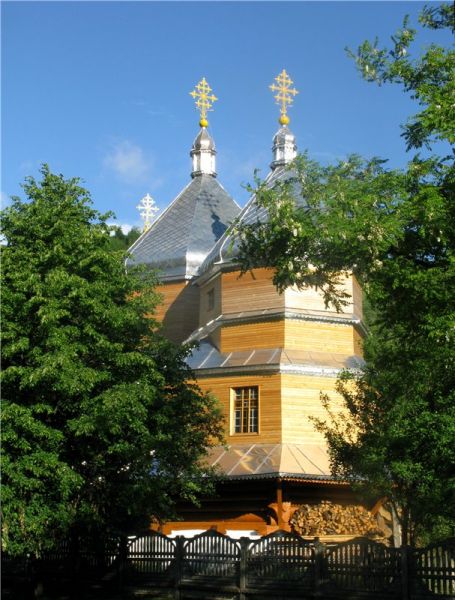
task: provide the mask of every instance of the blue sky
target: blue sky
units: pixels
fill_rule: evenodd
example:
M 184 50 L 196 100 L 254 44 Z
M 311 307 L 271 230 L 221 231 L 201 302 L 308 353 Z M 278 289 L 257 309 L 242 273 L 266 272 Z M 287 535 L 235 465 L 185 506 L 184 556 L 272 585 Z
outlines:
M 198 131 L 198 116 L 189 92 L 204 75 L 219 99 L 209 116 L 210 130 L 217 145 L 217 169 L 220 182 L 242 206 L 248 197 L 241 184 L 252 181 L 255 167 L 265 176 L 271 160 L 271 142 L 278 125 L 279 110 L 268 87 L 284 67 L 300 92 L 290 112 L 292 128 L 300 150 L 308 149 L 311 157 L 326 163 L 353 152 L 389 158 L 391 166 L 403 166 L 407 159 L 399 125 L 417 108 L 398 86 L 377 87 L 361 80 L 343 48 L 355 48 L 365 39 L 380 38 L 384 43 L 401 24 L 404 14 L 409 13 L 415 25 L 422 2 L 2 2 L 2 197 L 5 203 L 11 194 L 22 194 L 20 184 L 28 174 L 37 176 L 40 163 L 47 162 L 53 171 L 82 178 L 99 211 L 114 210 L 120 224 L 141 224 L 136 205 L 148 191 L 162 210 L 190 180 L 190 147 Z M 429 42 L 451 43 L 449 35 L 425 30 L 415 45 L 416 51 Z

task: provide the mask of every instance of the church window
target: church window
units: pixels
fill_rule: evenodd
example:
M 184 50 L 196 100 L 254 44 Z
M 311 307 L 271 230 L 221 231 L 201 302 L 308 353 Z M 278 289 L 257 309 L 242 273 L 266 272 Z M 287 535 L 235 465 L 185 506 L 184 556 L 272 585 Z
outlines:
M 259 429 L 259 409 L 258 386 L 242 387 L 233 389 L 233 427 L 234 433 L 258 433 Z
M 213 288 L 207 292 L 207 310 L 210 311 L 214 309 L 215 301 L 215 292 Z

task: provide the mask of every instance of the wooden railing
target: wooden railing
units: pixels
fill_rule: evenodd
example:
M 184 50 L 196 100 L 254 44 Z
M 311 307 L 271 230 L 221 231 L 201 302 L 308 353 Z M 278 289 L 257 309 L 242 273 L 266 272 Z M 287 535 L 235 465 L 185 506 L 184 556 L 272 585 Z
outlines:
M 33 578 L 49 588 L 61 581 L 62 585 L 101 586 L 105 591 L 110 586 L 116 591 L 139 590 L 143 593 L 157 589 L 166 590 L 175 598 L 182 599 L 187 597 L 213 598 L 215 592 L 239 599 L 269 596 L 275 598 L 384 598 L 402 600 L 448 599 L 455 597 L 455 539 L 421 549 L 391 548 L 364 538 L 359 538 L 339 544 L 325 545 L 316 540 L 307 541 L 297 535 L 280 531 L 256 540 L 245 538 L 237 540 L 213 531 L 209 531 L 189 539 L 178 537 L 173 539 L 152 531 L 132 538 L 109 539 L 104 552 L 97 549 L 65 544 L 35 561 L 13 561 L 4 556 L 3 579 L 12 586 L 21 571 L 23 578 Z

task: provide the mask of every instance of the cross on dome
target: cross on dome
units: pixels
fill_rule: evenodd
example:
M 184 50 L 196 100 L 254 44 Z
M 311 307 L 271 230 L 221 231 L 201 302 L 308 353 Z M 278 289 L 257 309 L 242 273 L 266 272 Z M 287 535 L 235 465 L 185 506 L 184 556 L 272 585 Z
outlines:
M 208 125 L 207 112 L 213 110 L 212 107 L 213 103 L 219 99 L 213 94 L 209 93 L 213 91 L 204 77 L 195 87 L 195 89 L 189 94 L 196 100 L 195 104 L 200 113 L 200 126 L 206 128 Z
M 144 222 L 143 231 L 147 231 L 150 227 L 154 220 L 154 216 L 159 210 L 155 203 L 154 199 L 153 199 L 148 192 L 141 200 L 140 204 L 136 208 L 140 211 L 140 215 Z
M 278 85 L 274 83 L 269 86 L 272 91 L 278 93 L 274 96 L 277 104 L 281 105 L 279 123 L 282 125 L 286 125 L 291 121 L 287 115 L 287 109 L 292 103 L 294 98 L 298 93 L 297 89 L 289 87 L 294 83 L 284 69 L 275 79 Z

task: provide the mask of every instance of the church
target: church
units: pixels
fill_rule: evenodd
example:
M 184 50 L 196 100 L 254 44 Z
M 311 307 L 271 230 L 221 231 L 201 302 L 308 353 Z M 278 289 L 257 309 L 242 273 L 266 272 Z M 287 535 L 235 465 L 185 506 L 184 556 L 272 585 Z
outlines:
M 350 297 L 350 304 L 340 313 L 325 307 L 322 295 L 313 289 L 300 290 L 289 288 L 279 295 L 273 284 L 271 269 L 258 268 L 242 275 L 236 259 L 234 220 L 249 222 L 268 218 L 253 195 L 242 210 L 221 185 L 217 176 L 215 143 L 208 130 L 207 114 L 216 98 L 206 80 L 202 79 L 191 94 L 200 113 L 200 127 L 190 152 L 192 163 L 191 180 L 156 220 L 149 225 L 130 249 L 129 265 L 142 264 L 159 271 L 162 303 L 156 312 L 167 336 L 176 343 L 193 342 L 198 343 L 188 360 L 200 388 L 214 394 L 221 404 L 225 420 L 225 445 L 211 449 L 207 462 L 218 471 L 217 495 L 203 500 L 200 506 L 182 505 L 178 507 L 181 520 L 159 526 L 163 533 L 193 535 L 211 528 L 234 537 L 263 535 L 281 529 L 326 540 L 343 540 L 366 534 L 384 538 L 391 534 L 390 513 L 380 504 L 368 506 L 361 504 L 347 483 L 335 479 L 331 474 L 325 439 L 315 428 L 311 417 L 326 418 L 320 399 L 321 392 L 333 394 L 338 373 L 345 368 L 355 368 L 362 364 L 362 341 L 366 333 L 362 313 L 362 290 L 353 276 L 347 276 L 343 284 Z M 289 175 L 292 162 L 297 154 L 296 140 L 289 127 L 288 108 L 297 92 L 284 69 L 270 86 L 280 107 L 279 128 L 273 138 L 270 170 L 265 181 L 270 186 Z

